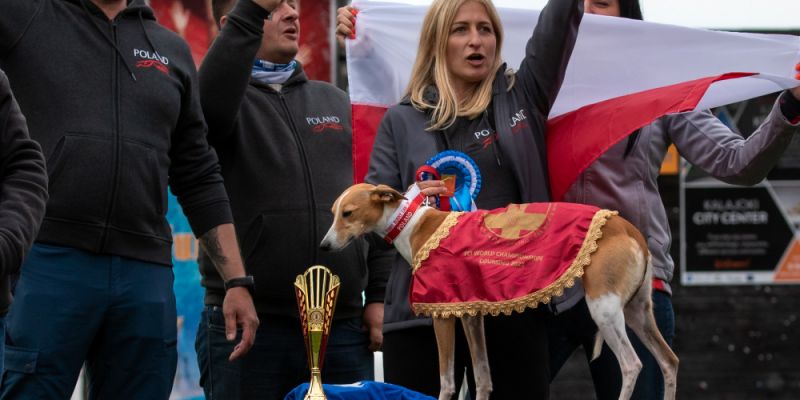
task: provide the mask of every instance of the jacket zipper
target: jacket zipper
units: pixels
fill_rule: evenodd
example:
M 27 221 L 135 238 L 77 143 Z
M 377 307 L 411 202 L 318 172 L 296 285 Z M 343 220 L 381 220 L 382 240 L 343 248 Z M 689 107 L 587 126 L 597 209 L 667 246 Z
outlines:
M 104 229 L 101 241 L 101 251 L 105 251 L 108 244 L 108 240 L 112 214 L 114 209 L 115 199 L 119 183 L 120 145 L 119 135 L 120 127 L 120 82 L 118 70 L 119 70 L 119 54 L 114 50 L 113 55 L 114 60 L 112 70 L 113 90 L 112 94 L 113 98 L 113 109 L 114 127 L 112 133 L 112 140 L 114 148 L 114 155 L 112 169 L 112 184 L 108 204 L 106 208 L 106 216 L 104 222 Z M 115 44 L 117 44 L 117 18 L 109 22 L 112 29 L 112 38 Z
M 317 232 L 318 231 L 316 213 L 316 205 L 310 168 L 304 147 L 296 125 L 283 93 L 277 92 L 285 112 L 294 138 L 298 148 L 303 166 L 306 188 L 309 194 L 310 213 L 312 230 L 311 231 L 311 244 L 318 243 Z M 318 246 L 312 245 L 313 251 L 313 257 L 312 262 L 317 262 L 319 250 Z

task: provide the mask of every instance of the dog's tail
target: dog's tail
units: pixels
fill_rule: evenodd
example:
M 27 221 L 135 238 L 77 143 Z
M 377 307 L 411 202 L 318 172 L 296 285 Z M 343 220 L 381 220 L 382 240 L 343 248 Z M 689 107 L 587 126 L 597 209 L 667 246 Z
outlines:
M 595 340 L 592 355 L 590 362 L 593 361 L 599 357 L 601 353 L 603 344 L 604 342 L 602 337 L 599 331 L 596 333 Z

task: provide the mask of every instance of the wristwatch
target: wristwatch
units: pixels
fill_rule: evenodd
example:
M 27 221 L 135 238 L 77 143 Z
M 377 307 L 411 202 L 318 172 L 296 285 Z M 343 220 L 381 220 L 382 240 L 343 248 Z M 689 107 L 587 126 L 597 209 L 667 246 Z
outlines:
M 254 290 L 255 286 L 254 280 L 253 276 L 248 275 L 243 277 L 233 278 L 228 280 L 224 282 L 224 288 L 226 292 L 230 289 L 236 287 L 243 287 L 247 288 L 250 292 L 252 294 Z

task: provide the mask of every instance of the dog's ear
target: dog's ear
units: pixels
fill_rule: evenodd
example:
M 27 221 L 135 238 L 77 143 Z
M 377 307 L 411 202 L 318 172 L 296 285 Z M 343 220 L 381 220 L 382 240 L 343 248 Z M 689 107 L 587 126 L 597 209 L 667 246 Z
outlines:
M 376 202 L 391 203 L 399 201 L 404 198 L 402 194 L 394 189 L 386 185 L 381 184 L 376 187 L 370 191 L 370 200 Z

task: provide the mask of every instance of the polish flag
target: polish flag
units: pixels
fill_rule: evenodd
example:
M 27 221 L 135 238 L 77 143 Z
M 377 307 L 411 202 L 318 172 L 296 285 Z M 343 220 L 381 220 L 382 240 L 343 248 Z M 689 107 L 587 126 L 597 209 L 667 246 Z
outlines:
M 559 200 L 582 171 L 606 150 L 636 130 L 667 114 L 721 106 L 797 86 L 794 68 L 800 59 L 800 36 L 733 33 L 704 30 L 587 14 L 583 19 L 575 49 L 568 67 L 566 77 L 548 120 L 547 148 L 552 198 Z M 428 7 L 424 5 L 367 0 L 355 0 L 352 5 L 358 9 L 355 39 L 347 40 L 347 67 L 353 115 L 353 156 L 355 181 L 362 182 L 367 171 L 371 149 L 378 126 L 385 111 L 400 100 L 406 88 L 416 53 L 422 21 Z M 510 68 L 517 69 L 524 55 L 524 49 L 538 18 L 539 10 L 497 7 L 506 33 L 502 56 Z

